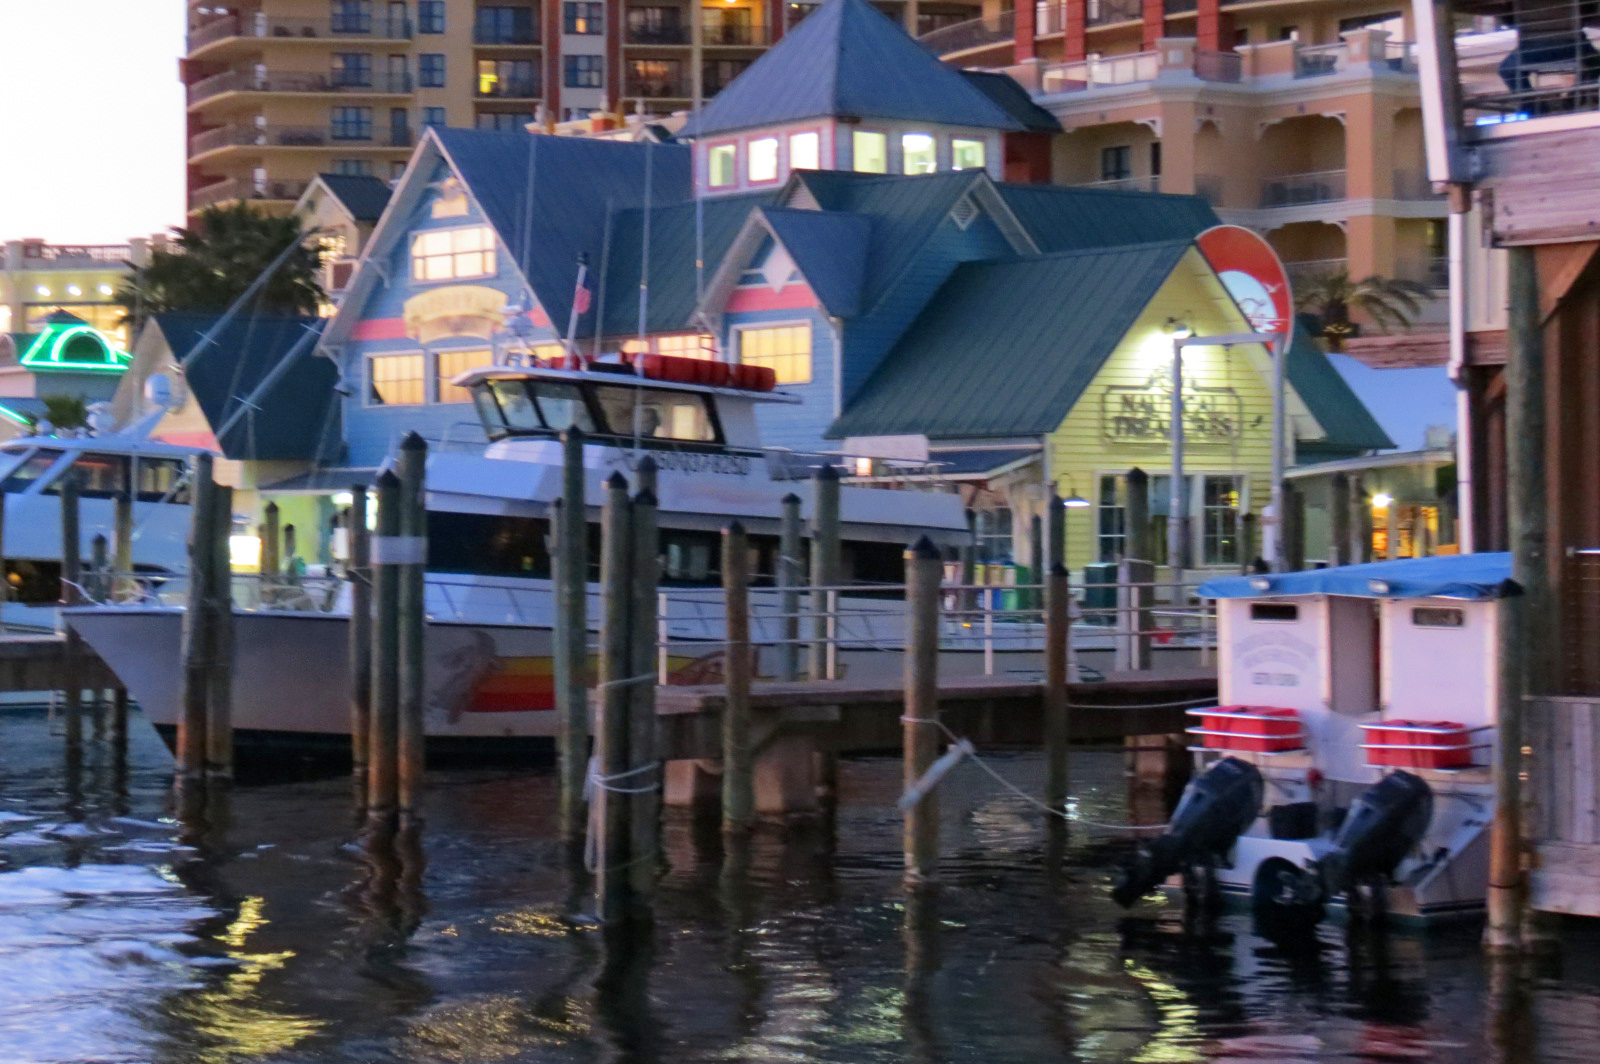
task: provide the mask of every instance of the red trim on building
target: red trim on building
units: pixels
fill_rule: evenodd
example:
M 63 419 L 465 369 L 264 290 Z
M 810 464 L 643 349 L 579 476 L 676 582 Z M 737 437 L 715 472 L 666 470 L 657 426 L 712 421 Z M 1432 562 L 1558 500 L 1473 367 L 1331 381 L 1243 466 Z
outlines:
M 614 2 L 606 4 L 606 36 L 605 59 L 606 110 L 612 114 L 619 114 L 621 110 L 621 101 L 623 90 L 622 36 L 623 28 L 622 13 L 623 3 Z M 550 6 L 560 6 L 552 0 Z
M 791 283 L 775 293 L 770 287 L 738 288 L 729 297 L 725 311 L 733 312 L 813 308 L 816 304 L 816 298 L 806 283 Z
M 1067 0 L 1064 10 L 1064 50 L 1063 57 L 1065 62 L 1075 62 L 1085 60 L 1087 53 L 1087 0 Z
M 1143 0 L 1142 12 L 1143 26 L 1143 48 L 1147 51 L 1155 49 L 1158 41 L 1165 34 L 1165 19 L 1164 0 Z
M 775 44 L 784 36 L 785 26 L 786 6 L 783 0 L 768 0 L 768 20 L 770 28 L 771 43 Z
M 562 87 L 561 70 L 561 3 L 552 0 L 544 4 L 542 12 L 542 35 L 543 43 L 542 58 L 544 70 L 544 98 L 547 114 L 551 120 L 561 120 L 561 91 Z
M 1224 36 L 1231 38 L 1231 19 L 1222 14 L 1220 0 L 1198 0 L 1196 32 L 1197 42 L 1196 47 L 1201 50 L 1218 51 L 1231 47 L 1231 40 L 1224 43 Z
M 360 321 L 353 326 L 350 337 L 355 340 L 380 340 L 403 339 L 408 336 L 403 318 L 392 319 L 372 319 Z
M 1014 17 L 1014 45 L 1015 61 L 1020 63 L 1036 57 L 1037 18 L 1037 5 L 1026 0 L 1022 0 L 1015 6 Z

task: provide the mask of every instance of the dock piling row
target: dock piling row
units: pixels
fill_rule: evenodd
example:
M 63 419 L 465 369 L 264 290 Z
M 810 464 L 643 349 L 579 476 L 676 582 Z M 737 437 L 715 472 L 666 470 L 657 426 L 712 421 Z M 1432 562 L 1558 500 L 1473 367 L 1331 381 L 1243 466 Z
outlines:
M 585 787 L 588 773 L 589 719 L 587 684 L 589 653 L 587 648 L 588 578 L 587 513 L 583 456 L 584 433 L 574 426 L 562 433 L 562 490 L 552 509 L 552 567 L 554 607 L 552 647 L 555 708 L 559 718 L 558 752 L 560 777 L 559 821 L 561 837 L 571 846 L 583 839 L 586 821 Z

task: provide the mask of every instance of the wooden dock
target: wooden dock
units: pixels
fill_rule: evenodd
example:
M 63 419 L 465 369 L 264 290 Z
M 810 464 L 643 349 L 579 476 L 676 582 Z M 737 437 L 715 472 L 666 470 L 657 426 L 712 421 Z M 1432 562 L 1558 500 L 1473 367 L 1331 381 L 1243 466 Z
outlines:
M 66 641 L 64 636 L 55 634 L 7 634 L 0 638 L 0 692 L 8 693 L 64 690 L 69 686 L 68 676 L 79 689 L 112 688 L 120 682 L 99 657 L 81 643 L 73 665 L 69 668 L 66 662 Z
M 902 741 L 903 685 L 839 680 L 759 683 L 751 687 L 751 710 L 758 743 L 779 733 L 807 732 L 819 747 L 841 753 L 898 752 Z M 1217 693 L 1215 670 L 1194 669 L 1167 673 L 1111 673 L 1103 682 L 1068 685 L 1072 743 L 1113 742 L 1137 736 L 1179 733 L 1186 727 L 1185 708 L 1214 700 Z M 1043 741 L 1043 682 L 979 676 L 942 679 L 939 684 L 940 715 L 951 731 L 983 747 L 1024 746 L 1038 748 Z M 727 697 L 725 685 L 666 686 L 655 691 L 665 760 L 721 757 L 720 717 Z

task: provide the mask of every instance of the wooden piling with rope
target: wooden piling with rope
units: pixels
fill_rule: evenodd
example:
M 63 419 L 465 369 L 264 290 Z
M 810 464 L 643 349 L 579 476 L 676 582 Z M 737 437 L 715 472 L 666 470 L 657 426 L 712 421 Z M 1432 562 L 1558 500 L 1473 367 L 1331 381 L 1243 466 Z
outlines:
M 939 627 L 942 563 L 937 547 L 925 536 L 905 552 L 907 628 L 904 654 L 903 785 L 908 793 L 922 780 L 937 758 L 941 737 L 939 728 L 938 677 Z M 931 786 L 904 810 L 903 831 L 904 878 L 909 885 L 923 884 L 934 879 L 939 855 L 938 800 Z
M 232 712 L 232 694 L 234 643 L 234 622 L 232 606 L 232 574 L 229 541 L 232 524 L 233 487 L 216 484 L 212 493 L 213 514 L 210 530 L 208 579 L 209 583 L 207 624 L 210 630 L 210 659 L 206 673 L 205 772 L 212 785 L 231 783 L 233 775 L 234 747 Z
M 179 790 L 191 790 L 203 781 L 207 748 L 206 730 L 211 658 L 213 646 L 209 600 L 214 584 L 211 573 L 215 563 L 214 542 L 217 513 L 212 455 L 195 455 L 191 467 L 191 524 L 189 548 L 189 573 L 185 611 L 182 619 L 180 716 L 176 746 Z
M 552 637 L 555 708 L 559 719 L 559 824 L 561 837 L 572 845 L 583 838 L 586 819 L 585 791 L 588 774 L 589 744 L 589 711 L 586 686 L 589 656 L 587 645 L 587 593 L 588 541 L 583 454 L 584 433 L 574 426 L 562 433 L 562 491 L 552 514 L 554 612 Z
M 722 828 L 725 833 L 740 834 L 750 829 L 754 815 L 754 781 L 751 724 L 751 692 L 752 670 L 749 615 L 749 545 L 743 525 L 736 520 L 722 531 L 721 557 L 724 599 L 726 651 L 725 667 L 726 701 L 721 720 L 722 776 Z
M 398 466 L 399 538 L 393 544 L 393 567 L 396 572 L 396 681 L 397 685 L 396 808 L 403 827 L 420 822 L 420 804 L 425 772 L 425 594 L 426 522 L 425 489 L 427 446 L 422 437 L 413 431 L 401 442 Z
M 655 701 L 656 681 L 655 655 L 659 558 L 655 461 L 647 455 L 638 466 L 639 489 L 632 499 L 630 511 L 630 590 L 628 694 L 628 812 L 630 827 L 629 884 L 634 902 L 647 900 L 653 894 L 658 867 L 661 796 L 658 786 L 661 770 Z
M 808 675 L 813 680 L 836 678 L 837 656 L 833 635 L 837 630 L 837 620 L 830 606 L 837 599 L 836 592 L 818 589 L 835 588 L 841 580 L 840 479 L 837 469 L 830 463 L 824 463 L 813 474 L 813 513 L 811 535 L 811 583 L 813 588 L 810 606 L 813 613 L 813 640 L 809 647 Z
M 630 835 L 626 797 L 621 791 L 628 786 L 630 676 L 632 667 L 630 622 L 632 549 L 627 480 L 617 471 L 607 480 L 602 513 L 601 579 L 603 604 L 599 664 L 599 698 L 595 758 L 599 768 L 594 774 L 590 816 L 598 829 L 595 844 L 597 909 L 602 921 L 615 921 L 627 915 L 630 897 Z

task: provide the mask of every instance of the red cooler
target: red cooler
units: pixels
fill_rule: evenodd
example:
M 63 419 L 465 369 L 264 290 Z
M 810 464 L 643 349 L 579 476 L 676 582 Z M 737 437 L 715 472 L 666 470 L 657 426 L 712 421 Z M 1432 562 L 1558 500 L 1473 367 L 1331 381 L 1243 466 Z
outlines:
M 1364 744 L 1368 765 L 1416 769 L 1442 769 L 1467 767 L 1472 764 L 1471 731 L 1460 722 L 1395 720 L 1380 724 L 1362 725 L 1367 740 Z
M 1284 708 L 1236 705 L 1198 711 L 1202 721 L 1201 728 L 1195 731 L 1202 736 L 1204 748 L 1242 752 L 1268 753 L 1298 750 L 1304 747 L 1301 725 L 1296 710 Z

